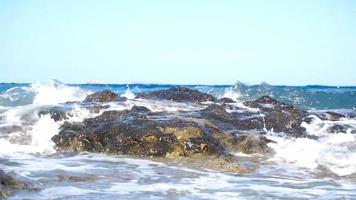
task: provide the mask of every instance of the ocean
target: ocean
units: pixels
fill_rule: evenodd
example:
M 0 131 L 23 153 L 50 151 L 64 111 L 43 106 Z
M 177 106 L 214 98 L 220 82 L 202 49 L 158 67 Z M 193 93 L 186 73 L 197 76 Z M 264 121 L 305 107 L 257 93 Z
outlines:
M 264 83 L 256 85 L 247 85 L 239 82 L 232 85 L 174 85 L 152 84 L 65 84 L 54 80 L 49 82 L 28 84 L 12 83 L 0 83 L 0 168 L 22 181 L 27 182 L 31 189 L 14 190 L 7 199 L 74 199 L 78 200 L 91 199 L 356 199 L 356 87 L 339 87 L 315 85 L 305 86 L 275 86 Z M 205 166 L 191 166 L 184 163 L 137 157 L 93 152 L 63 152 L 56 149 L 52 137 L 58 134 L 62 125 L 67 122 L 81 122 L 85 119 L 98 116 L 105 111 L 116 111 L 129 109 L 135 106 L 144 106 L 154 112 L 164 112 L 174 114 L 205 109 L 209 105 L 169 101 L 149 100 L 134 98 L 140 93 L 168 89 L 173 87 L 186 87 L 210 94 L 219 99 L 226 97 L 236 101 L 230 105 L 240 108 L 246 107 L 241 103 L 255 100 L 262 96 L 267 95 L 279 101 L 293 105 L 307 112 L 308 117 L 314 119 L 309 123 L 304 122 L 300 125 L 305 129 L 307 134 L 316 137 L 291 137 L 282 133 L 276 133 L 273 129 L 265 130 L 265 136 L 275 142 L 267 144 L 274 152 L 268 155 L 231 152 L 240 160 L 246 161 L 245 165 L 253 165 L 255 170 L 245 173 L 235 173 L 206 168 Z M 89 95 L 102 90 L 111 90 L 127 100 L 99 104 L 105 107 L 97 113 L 80 103 Z M 60 108 L 67 113 L 67 119 L 55 120 L 49 115 L 39 115 L 40 111 L 49 108 Z M 318 113 L 328 112 L 338 113 L 344 116 L 335 120 L 318 117 Z M 330 127 L 339 127 L 330 132 Z M 232 114 L 235 110 L 227 110 Z

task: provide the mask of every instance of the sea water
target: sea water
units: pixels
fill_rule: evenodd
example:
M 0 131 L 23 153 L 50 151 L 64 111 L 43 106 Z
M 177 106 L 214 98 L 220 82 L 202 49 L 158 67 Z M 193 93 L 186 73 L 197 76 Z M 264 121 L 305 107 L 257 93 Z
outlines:
M 49 115 L 38 115 L 38 111 L 56 106 L 63 108 L 69 117 L 66 121 L 80 122 L 86 118 L 98 116 L 106 110 L 119 110 L 130 109 L 133 105 L 144 106 L 153 111 L 177 112 L 205 109 L 204 105 L 166 101 L 135 99 L 137 93 L 169 88 L 174 85 L 134 84 L 127 85 L 97 84 L 64 84 L 56 80 L 44 83 L 23 84 L 9 83 L 0 84 L 0 168 L 31 185 L 32 189 L 16 191 L 9 199 L 176 199 L 356 199 L 356 133 L 352 132 L 356 127 L 356 117 L 343 118 L 338 121 L 322 120 L 311 114 L 312 122 L 302 124 L 309 134 L 317 135 L 319 139 L 303 138 L 292 138 L 269 130 L 266 136 L 277 142 L 268 144 L 275 152 L 272 156 L 264 160 L 255 172 L 243 174 L 228 173 L 201 168 L 195 168 L 180 164 L 172 164 L 151 160 L 92 153 L 57 153 L 51 138 L 58 133 L 64 120 L 55 122 Z M 272 86 L 265 83 L 257 85 L 247 85 L 238 83 L 234 85 L 207 86 L 201 85 L 187 85 L 187 87 L 211 94 L 218 98 L 227 97 L 236 100 L 235 107 L 243 106 L 242 102 L 255 99 L 263 95 L 269 95 L 278 100 L 295 105 L 312 113 L 330 111 L 339 112 L 349 116 L 355 116 L 356 102 L 356 87 L 305 86 L 301 87 L 283 86 Z M 63 104 L 67 102 L 83 101 L 87 95 L 105 89 L 111 90 L 128 99 L 127 101 L 106 103 L 107 108 L 99 112 L 93 112 L 77 103 Z M 327 129 L 336 124 L 342 124 L 351 127 L 344 133 L 327 133 Z M 260 156 L 237 154 L 242 157 Z

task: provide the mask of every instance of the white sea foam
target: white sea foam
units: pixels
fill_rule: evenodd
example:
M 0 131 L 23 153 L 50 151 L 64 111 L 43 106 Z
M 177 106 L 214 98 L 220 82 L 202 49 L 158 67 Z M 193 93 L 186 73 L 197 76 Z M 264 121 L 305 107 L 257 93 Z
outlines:
M 121 94 L 121 96 L 126 98 L 129 99 L 134 99 L 135 97 L 134 93 L 130 90 L 129 86 L 127 84 L 127 88 L 125 92 L 126 93 Z
M 6 155 L 20 153 L 33 153 L 50 154 L 56 152 L 53 148 L 54 143 L 52 142 L 51 137 L 58 133 L 59 123 L 54 122 L 49 115 L 45 115 L 40 118 L 30 129 L 21 135 L 25 141 L 28 137 L 29 141 L 12 142 L 11 139 L 18 137 L 18 133 L 15 132 L 9 135 L 9 139 L 3 139 L 5 138 L 0 139 L 0 147 L 1 145 L 0 154 L 2 155 Z
M 68 86 L 60 82 L 52 80 L 53 81 L 51 81 L 47 83 L 35 83 L 31 85 L 30 90 L 31 90 L 36 93 L 33 103 L 36 104 L 50 104 L 50 105 L 67 102 L 70 101 L 80 101 L 84 100 L 87 95 L 91 93 L 90 91 L 86 91 L 78 87 L 74 87 Z
M 223 93 L 220 96 L 219 94 L 219 98 L 229 98 L 235 101 L 239 101 L 239 99 L 241 95 L 238 89 L 237 85 L 230 87 L 225 89 Z
M 319 139 L 299 138 L 291 138 L 278 136 L 272 133 L 267 136 L 278 143 L 269 143 L 269 145 L 275 150 L 276 154 L 269 160 L 291 163 L 297 166 L 314 170 L 320 166 L 326 167 L 333 172 L 341 176 L 349 175 L 356 173 L 356 150 L 355 146 L 356 140 L 356 135 L 348 133 L 335 133 L 331 134 L 326 132 L 327 128 L 338 122 L 323 121 L 319 119 L 315 119 L 311 124 L 302 123 L 309 134 L 320 136 Z M 355 121 L 349 120 L 346 124 L 354 124 Z

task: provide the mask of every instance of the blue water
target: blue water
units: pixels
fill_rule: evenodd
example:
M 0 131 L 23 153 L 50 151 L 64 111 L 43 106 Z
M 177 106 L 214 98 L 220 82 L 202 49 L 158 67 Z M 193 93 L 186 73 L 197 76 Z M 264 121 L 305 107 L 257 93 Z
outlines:
M 264 83 L 256 85 L 247 85 L 242 83 L 238 83 L 233 85 L 180 85 L 158 84 L 67 84 L 71 87 L 75 87 L 92 92 L 107 89 L 122 95 L 129 88 L 134 94 L 173 87 L 187 87 L 193 89 L 195 89 L 218 96 L 229 90 L 239 95 L 238 100 L 240 101 L 253 100 L 264 95 L 268 95 L 284 102 L 293 104 L 301 108 L 308 109 L 349 109 L 356 110 L 356 86 L 325 86 L 321 85 L 299 86 L 275 86 Z M 0 106 L 13 106 L 31 104 L 36 92 L 37 91 L 31 91 L 30 93 L 22 88 L 31 88 L 31 84 L 25 83 L 0 83 Z M 10 101 L 4 97 L 4 93 L 11 89 L 15 89 L 16 93 L 15 95 L 19 96 L 19 92 L 24 94 L 24 98 L 19 97 L 16 102 Z
M 184 111 L 204 109 L 208 105 L 154 100 L 133 99 L 135 94 L 161 89 L 167 89 L 178 85 L 136 84 L 65 84 L 58 81 L 52 81 L 43 83 L 0 83 L 0 168 L 9 173 L 15 174 L 16 178 L 32 183 L 34 189 L 17 191 L 9 199 L 19 200 L 26 199 L 30 200 L 47 199 L 65 200 L 109 199 L 217 199 L 356 199 L 356 133 L 356 117 L 341 118 L 337 121 L 322 120 L 314 116 L 313 124 L 303 124 L 309 135 L 318 135 L 320 139 L 287 137 L 284 135 L 274 134 L 272 130 L 265 137 L 277 142 L 269 144 L 275 153 L 271 155 L 237 155 L 240 162 L 247 166 L 258 166 L 255 172 L 244 174 L 234 174 L 205 169 L 203 160 L 201 167 L 195 167 L 155 160 L 91 153 L 67 153 L 57 152 L 50 138 L 58 133 L 61 125 L 66 122 L 81 122 L 85 119 L 94 117 L 98 114 L 90 111 L 82 103 L 75 103 L 84 100 L 87 95 L 97 91 L 107 89 L 129 98 L 124 102 L 117 101 L 105 104 L 107 110 L 118 110 L 129 109 L 133 106 L 146 106 L 154 112 L 167 112 L 180 113 Z M 231 85 L 179 85 L 215 95 L 217 98 L 228 97 L 238 101 L 234 105 L 244 110 L 243 101 L 256 99 L 264 95 L 269 95 L 281 101 L 295 105 L 310 112 L 311 117 L 316 111 L 334 110 L 338 112 L 351 112 L 355 117 L 356 101 L 356 87 L 312 86 L 274 86 L 264 83 L 257 85 L 249 85 L 239 83 Z M 51 107 L 64 107 L 69 119 L 55 121 L 47 115 L 38 115 L 39 111 Z M 325 130 L 335 125 L 348 127 L 347 133 L 330 133 Z M 83 177 L 84 181 L 74 181 L 65 177 Z M 62 104 L 69 101 L 73 104 Z

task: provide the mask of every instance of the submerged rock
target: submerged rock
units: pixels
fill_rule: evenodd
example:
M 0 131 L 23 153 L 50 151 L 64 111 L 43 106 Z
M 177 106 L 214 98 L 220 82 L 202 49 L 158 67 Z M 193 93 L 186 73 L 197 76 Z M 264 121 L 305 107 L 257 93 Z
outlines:
M 345 118 L 346 116 L 340 113 L 333 112 L 329 111 L 321 113 L 311 113 L 315 115 L 322 120 L 337 121 L 338 121 L 342 118 Z
M 234 145 L 234 151 L 239 152 L 246 153 L 244 154 L 264 153 L 271 153 L 272 149 L 266 144 L 273 142 L 271 143 L 276 143 L 272 140 L 268 139 L 264 136 L 260 136 L 251 134 L 247 135 L 240 135 L 236 137 L 232 144 Z
M 349 125 L 341 124 L 334 124 L 333 126 L 329 127 L 326 131 L 330 133 L 347 133 L 350 129 L 350 133 L 353 133 L 351 132 L 355 130 L 352 130 L 353 127 Z
M 6 197 L 14 190 L 19 189 L 23 189 L 26 185 L 23 183 L 17 180 L 11 176 L 7 175 L 4 171 L 0 169 L 0 198 L 5 197 Z
M 112 92 L 108 90 L 103 90 L 87 96 L 84 101 L 85 102 L 109 102 L 114 101 L 119 98 L 117 94 Z
M 174 87 L 166 90 L 159 90 L 151 92 L 145 93 L 141 93 L 137 95 L 137 98 L 147 99 L 166 100 L 170 100 L 180 102 L 195 102 L 193 103 L 211 101 L 216 101 L 215 97 L 209 94 L 203 93 L 197 90 L 187 88 L 183 87 Z
M 50 115 L 51 118 L 55 121 L 60 121 L 65 119 L 69 119 L 68 118 L 64 109 L 60 107 L 50 107 L 52 108 L 47 108 L 43 109 L 38 112 L 38 116 L 40 117 L 44 115 Z

